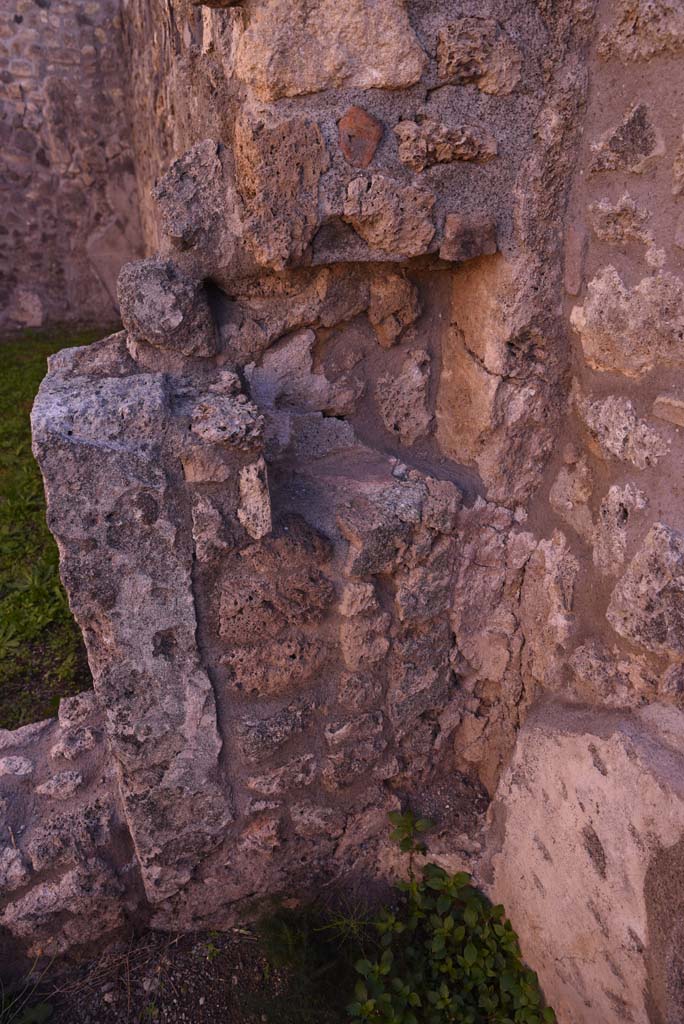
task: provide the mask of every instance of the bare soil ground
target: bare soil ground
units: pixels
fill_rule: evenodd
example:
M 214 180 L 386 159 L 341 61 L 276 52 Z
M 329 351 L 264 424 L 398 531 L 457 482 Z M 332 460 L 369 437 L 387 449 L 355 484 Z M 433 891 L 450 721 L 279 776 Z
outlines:
M 347 1018 L 343 1007 L 351 995 L 334 962 L 316 976 L 297 967 L 279 968 L 272 966 L 255 931 L 247 926 L 222 933 L 176 936 L 151 932 L 111 949 L 94 959 L 69 968 L 50 982 L 37 980 L 39 985 L 27 984 L 22 1004 L 17 1002 L 13 1013 L 0 1014 L 1 1024 L 18 1024 L 44 1020 L 51 1024 L 241 1024 L 342 1024 Z

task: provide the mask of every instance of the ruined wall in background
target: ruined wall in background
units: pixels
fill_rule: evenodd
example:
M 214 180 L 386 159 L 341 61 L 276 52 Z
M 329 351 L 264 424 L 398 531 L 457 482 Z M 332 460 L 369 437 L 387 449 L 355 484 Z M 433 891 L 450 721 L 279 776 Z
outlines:
M 0 11 L 0 332 L 64 323 L 109 324 L 117 320 L 116 280 L 121 264 L 142 251 L 126 95 L 126 76 L 118 0 L 85 3 L 80 0 L 9 0 Z

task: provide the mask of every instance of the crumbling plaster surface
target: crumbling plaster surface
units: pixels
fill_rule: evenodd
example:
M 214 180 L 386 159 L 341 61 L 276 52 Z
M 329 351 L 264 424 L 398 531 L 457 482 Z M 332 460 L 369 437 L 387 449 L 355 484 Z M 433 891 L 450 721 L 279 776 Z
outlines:
M 564 1023 L 680 1021 L 684 1011 L 666 902 L 679 873 L 684 599 L 684 522 L 677 484 L 684 402 L 677 389 L 682 331 L 677 217 L 681 124 L 665 93 L 684 46 L 676 8 L 665 0 L 599 5 L 587 2 L 468 5 L 382 0 L 383 46 L 369 45 L 370 0 L 340 6 L 310 0 L 306 27 L 282 0 L 213 6 L 128 2 L 125 8 L 144 229 L 153 257 L 127 265 L 118 280 L 124 332 L 53 359 L 33 412 L 34 441 L 71 604 L 84 632 L 95 683 L 86 747 L 73 737 L 55 742 L 56 723 L 5 737 L 8 845 L 3 924 L 43 949 L 71 949 L 78 920 L 91 912 L 78 883 L 96 852 L 112 881 L 98 933 L 106 936 L 126 914 L 161 927 L 225 926 L 267 896 L 387 873 L 386 813 L 406 801 L 438 822 L 430 855 L 469 869 L 509 908 L 526 954 Z M 83 842 L 68 842 L 49 811 L 58 789 L 87 829 Z M 571 878 L 587 882 L 570 927 L 557 928 Z M 295 68 L 286 51 L 293 39 L 312 57 Z M 108 773 L 93 760 L 106 745 Z
M 126 86 L 127 82 L 119 0 L 6 0 L 0 14 L 0 334 L 70 323 L 108 325 L 117 321 L 116 279 L 123 262 L 143 253 Z

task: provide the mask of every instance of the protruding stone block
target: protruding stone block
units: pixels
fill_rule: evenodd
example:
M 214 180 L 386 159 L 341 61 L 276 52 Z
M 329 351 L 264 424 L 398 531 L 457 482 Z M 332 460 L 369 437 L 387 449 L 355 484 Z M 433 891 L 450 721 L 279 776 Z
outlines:
M 154 346 L 171 350 L 186 356 L 209 357 L 219 352 L 219 341 L 212 318 L 207 297 L 202 283 L 189 278 L 170 261 L 158 257 L 125 264 L 120 273 L 118 283 L 118 298 L 122 320 L 132 341 L 145 341 Z

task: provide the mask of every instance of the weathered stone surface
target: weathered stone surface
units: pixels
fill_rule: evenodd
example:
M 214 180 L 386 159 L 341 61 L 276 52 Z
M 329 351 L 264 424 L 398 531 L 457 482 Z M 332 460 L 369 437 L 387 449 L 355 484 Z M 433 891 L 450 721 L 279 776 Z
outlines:
M 414 171 L 420 172 L 437 163 L 449 163 L 455 161 L 478 161 L 483 162 L 494 158 L 497 154 L 497 146 L 495 138 L 483 128 L 467 125 L 452 126 L 427 117 L 420 121 L 400 121 L 394 130 L 399 142 L 399 158 Z
M 264 459 L 260 458 L 257 462 L 241 468 L 239 481 L 240 501 L 237 511 L 237 517 L 247 532 L 253 539 L 258 540 L 270 533 L 272 526 L 271 506 L 267 478 L 267 468 Z
M 243 115 L 235 125 L 236 185 L 246 207 L 245 238 L 259 264 L 279 270 L 302 262 L 318 226 L 318 191 L 320 177 L 329 167 L 329 157 L 318 124 L 308 118 L 294 118 L 272 124 Z
M 641 547 L 613 591 L 607 613 L 608 620 L 619 634 L 650 651 L 676 655 L 684 654 L 684 535 L 662 523 L 656 523 L 650 530 Z
M 367 243 L 370 247 L 400 258 L 415 256 L 428 251 L 435 232 L 432 212 L 435 201 L 434 193 L 423 186 L 405 185 L 377 173 L 370 178 L 360 177 L 353 179 L 348 186 L 344 204 L 344 218 Z
M 600 506 L 596 525 L 593 555 L 594 564 L 603 572 L 610 575 L 618 575 L 624 563 L 627 543 L 627 533 L 633 514 L 644 509 L 648 503 L 646 495 L 633 484 L 629 483 L 623 486 L 612 485 Z
M 588 503 L 593 490 L 593 478 L 586 458 L 572 445 L 567 445 L 564 454 L 564 462 L 549 492 L 549 502 L 554 511 L 582 537 L 586 540 L 590 539 L 593 533 L 593 519 Z
M 652 121 L 648 107 L 641 103 L 629 109 L 621 124 L 617 128 L 608 130 L 592 147 L 593 158 L 590 170 L 594 172 L 624 170 L 634 173 L 642 173 L 653 160 L 664 153 L 664 145 L 660 135 Z
M 67 585 L 83 577 L 93 582 L 73 593 L 72 607 L 83 628 L 91 652 L 95 683 L 113 752 L 124 773 L 122 785 L 126 816 L 141 865 L 148 898 L 154 903 L 177 890 L 189 878 L 201 852 L 216 841 L 232 815 L 214 780 L 221 743 L 216 727 L 213 692 L 194 648 L 196 621 L 188 561 L 172 508 L 164 505 L 168 477 L 162 459 L 162 438 L 150 445 L 150 430 L 170 429 L 173 422 L 170 396 L 163 378 L 142 374 L 127 378 L 101 380 L 96 394 L 81 388 L 87 377 L 65 380 L 57 376 L 44 385 L 33 414 L 35 452 L 49 480 L 58 464 L 60 478 L 71 480 L 71 489 L 58 493 L 47 490 L 51 522 L 66 552 L 62 569 Z M 203 820 L 202 832 L 183 813 L 183 792 Z M 109 650 L 117 652 L 113 662 L 98 662 L 95 653 L 104 638 Z M 79 543 L 91 529 L 100 542 L 90 546 Z M 204 430 L 212 418 L 208 414 L 199 417 Z M 143 533 L 133 541 L 133 522 Z M 183 424 L 181 444 L 186 444 L 187 425 Z
M 684 191 L 684 134 L 683 132 L 682 139 L 674 158 L 672 172 L 672 192 L 674 196 L 680 196 Z
M 338 123 L 339 143 L 346 160 L 352 167 L 366 168 L 371 163 L 384 132 L 383 123 L 361 107 L 354 106 L 348 109 Z
M 676 53 L 684 49 L 684 12 L 675 0 L 620 0 L 615 4 L 614 19 L 602 35 L 599 46 L 599 54 L 607 59 L 616 57 L 625 62 L 645 61 L 655 56 L 667 53 Z
M 236 65 L 238 75 L 254 88 L 260 99 L 271 100 L 337 88 L 404 88 L 419 81 L 426 63 L 426 57 L 409 22 L 403 0 L 381 0 L 372 4 L 367 0 L 351 0 L 342 7 L 333 0 L 314 0 L 294 9 L 286 0 L 261 0 L 238 46 Z
M 257 762 L 267 757 L 280 748 L 293 737 L 301 733 L 308 725 L 315 710 L 314 705 L 308 702 L 292 703 L 269 717 L 252 719 L 246 718 L 238 723 L 237 730 L 241 752 L 248 761 Z
M 464 17 L 450 23 L 440 31 L 438 39 L 437 58 L 440 79 L 457 85 L 474 84 L 482 91 L 489 94 L 508 95 L 515 89 L 520 79 L 522 62 L 522 55 L 502 28 L 493 18 Z
M 202 283 L 187 278 L 172 262 L 157 258 L 127 264 L 119 275 L 118 294 L 121 316 L 129 336 L 134 341 L 146 341 L 153 345 L 186 355 L 206 357 L 218 353 L 218 340 Z
M 557 531 L 551 539 L 541 541 L 526 563 L 524 579 L 520 597 L 520 621 L 526 641 L 525 657 L 530 674 L 549 688 L 558 680 L 572 639 L 574 622 L 573 608 L 575 584 L 579 570 L 579 563 L 569 549 L 565 536 Z
M 387 376 L 378 380 L 375 395 L 385 427 L 405 443 L 410 445 L 428 432 L 432 419 L 428 404 L 428 394 L 430 375 L 430 358 L 428 353 L 422 350 L 409 352 L 397 376 Z
M 383 348 L 388 348 L 397 342 L 406 328 L 412 325 L 420 315 L 421 309 L 416 288 L 405 276 L 391 271 L 379 271 L 371 278 L 368 317 L 376 332 L 378 341 Z
M 634 714 L 579 710 L 553 705 L 543 709 L 522 729 L 512 761 L 498 791 L 492 821 L 502 823 L 493 860 L 492 897 L 505 905 L 516 925 L 528 964 L 537 971 L 548 1002 L 578 1024 L 622 1024 L 626 1021 L 678 1020 L 684 1011 L 684 1004 L 676 972 L 679 956 L 678 919 L 681 895 L 678 884 L 684 821 L 684 795 L 681 784 L 684 731 L 682 712 L 658 707 L 641 709 Z M 564 927 L 557 928 L 560 913 Z
M 67 800 L 72 797 L 83 783 L 83 777 L 80 771 L 72 770 L 60 771 L 36 788 L 37 794 L 59 800 Z
M 614 205 L 605 198 L 591 205 L 588 212 L 592 228 L 597 237 L 614 245 L 623 246 L 630 241 L 650 243 L 653 237 L 646 227 L 649 220 L 649 212 L 641 208 L 626 192 Z
M 669 452 L 669 444 L 660 434 L 637 416 L 633 405 L 630 400 L 619 396 L 611 396 L 605 399 L 579 399 L 577 403 L 578 410 L 591 436 L 598 444 L 602 452 L 613 456 L 622 461 L 629 462 L 640 469 L 654 465 Z
M 495 220 L 487 216 L 474 215 L 448 214 L 445 220 L 444 235 L 439 252 L 440 258 L 451 261 L 460 262 L 485 255 L 493 255 L 497 250 L 497 232 Z
M 571 322 L 580 337 L 585 357 L 590 366 L 601 371 L 614 371 L 630 377 L 637 377 L 658 365 L 679 365 L 684 359 L 684 286 L 681 280 L 667 272 L 645 277 L 631 289 L 625 286 L 615 268 L 608 265 L 590 282 L 585 303 L 573 309 Z
M 666 395 L 659 395 L 654 401 L 652 411 L 654 416 L 678 426 L 684 426 L 684 401 L 674 397 Z
M 192 146 L 166 169 L 164 174 L 157 180 L 152 191 L 163 237 L 175 252 L 182 253 L 184 259 L 195 258 L 198 276 L 216 270 L 216 263 L 232 262 L 237 259 L 244 229 L 239 212 L 239 200 L 233 183 L 223 169 L 219 144 L 209 137 Z

